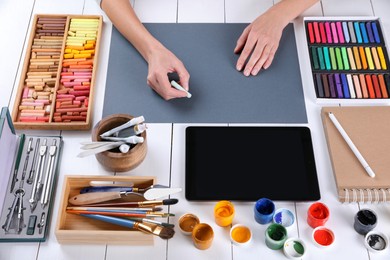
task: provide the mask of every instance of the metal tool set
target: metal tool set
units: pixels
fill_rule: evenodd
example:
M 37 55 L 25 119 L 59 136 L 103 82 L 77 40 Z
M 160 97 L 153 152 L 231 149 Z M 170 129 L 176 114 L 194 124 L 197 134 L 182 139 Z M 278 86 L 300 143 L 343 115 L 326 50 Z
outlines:
M 5 194 L 3 206 L 1 213 L 0 224 L 0 241 L 44 241 L 48 219 L 50 215 L 50 207 L 53 196 L 53 191 L 55 190 L 57 166 L 59 161 L 62 139 L 60 136 L 51 137 L 41 136 L 25 136 L 23 133 L 19 138 L 17 146 L 15 160 L 12 167 L 12 171 L 4 174 L 10 174 L 7 190 Z

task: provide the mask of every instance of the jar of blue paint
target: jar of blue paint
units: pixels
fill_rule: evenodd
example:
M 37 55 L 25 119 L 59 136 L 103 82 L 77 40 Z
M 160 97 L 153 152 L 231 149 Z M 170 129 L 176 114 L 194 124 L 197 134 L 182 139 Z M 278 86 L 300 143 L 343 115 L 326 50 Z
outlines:
M 272 221 L 275 210 L 275 205 L 273 201 L 267 198 L 262 198 L 258 200 L 257 200 L 254 207 L 254 217 L 257 223 L 262 224 L 267 224 L 271 222 Z

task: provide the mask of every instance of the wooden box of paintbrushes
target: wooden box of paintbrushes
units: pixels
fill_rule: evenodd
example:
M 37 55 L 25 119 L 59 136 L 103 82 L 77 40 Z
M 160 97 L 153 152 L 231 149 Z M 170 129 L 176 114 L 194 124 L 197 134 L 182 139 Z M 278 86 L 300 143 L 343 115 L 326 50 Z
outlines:
M 141 191 L 146 189 L 155 183 L 155 177 L 123 176 L 65 176 L 65 177 L 56 227 L 55 234 L 59 243 L 76 244 L 84 243 L 89 244 L 116 244 L 139 245 L 153 245 L 154 236 L 146 232 L 142 232 L 138 229 L 126 227 L 91 218 L 85 215 L 96 215 L 86 211 L 97 211 L 96 214 L 100 214 L 104 211 L 111 211 L 116 209 L 116 212 L 132 212 L 136 211 L 137 207 L 131 205 L 135 203 L 143 203 L 145 199 L 140 192 L 129 192 L 120 198 L 116 199 L 114 197 L 107 201 L 109 205 L 106 203 L 100 203 L 89 202 L 85 200 L 86 204 L 75 202 L 75 198 L 81 199 L 80 195 L 86 195 L 88 192 L 93 193 L 91 189 L 97 189 L 110 187 L 114 188 L 116 187 L 130 191 L 139 189 Z M 140 217 L 145 214 L 146 210 L 150 212 L 154 209 L 148 206 L 140 209 L 146 209 L 136 216 Z M 168 210 L 163 206 L 164 208 L 159 207 L 160 213 Z M 125 221 L 132 219 L 129 216 Z M 129 203 L 129 205 L 121 205 L 124 203 Z M 117 218 L 115 214 L 112 217 Z M 157 207 L 153 208 L 157 211 Z
M 23 67 L 12 114 L 12 118 L 16 129 L 77 130 L 87 130 L 91 128 L 92 118 L 94 83 L 97 71 L 99 47 L 103 21 L 101 16 L 93 15 L 60 15 L 36 14 L 33 20 Z
M 0 214 L 0 242 L 30 242 L 45 241 L 51 218 L 51 212 L 56 184 L 57 174 L 57 170 L 60 160 L 62 141 L 61 136 L 35 136 L 22 134 L 18 135 L 15 132 L 8 108 L 4 107 L 1 111 L 0 122 Z

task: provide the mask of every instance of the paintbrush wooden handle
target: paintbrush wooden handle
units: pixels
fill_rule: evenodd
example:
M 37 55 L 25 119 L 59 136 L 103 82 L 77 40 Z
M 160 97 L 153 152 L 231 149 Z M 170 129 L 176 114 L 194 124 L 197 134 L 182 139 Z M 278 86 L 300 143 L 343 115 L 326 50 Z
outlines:
M 88 193 L 80 194 L 70 198 L 69 201 L 70 204 L 75 205 L 95 204 L 96 203 L 119 199 L 121 198 L 121 194 L 118 192 L 94 192 L 92 193 Z

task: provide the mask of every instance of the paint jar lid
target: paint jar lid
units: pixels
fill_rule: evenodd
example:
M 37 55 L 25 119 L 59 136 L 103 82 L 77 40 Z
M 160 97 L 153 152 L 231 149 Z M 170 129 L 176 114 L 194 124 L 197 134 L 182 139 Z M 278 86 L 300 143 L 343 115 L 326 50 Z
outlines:
M 293 237 L 286 240 L 283 247 L 284 254 L 285 254 L 287 258 L 292 259 L 301 259 L 304 255 L 306 251 L 306 247 L 305 243 L 301 239 Z
M 312 238 L 315 244 L 320 247 L 327 247 L 331 246 L 334 242 L 335 238 L 333 231 L 323 226 L 319 226 L 315 228 L 312 233 Z
M 233 243 L 240 246 L 249 244 L 252 238 L 252 233 L 249 227 L 246 226 L 241 224 L 235 224 L 230 230 L 230 238 Z
M 186 213 L 179 218 L 179 227 L 183 234 L 187 235 L 191 235 L 193 230 L 195 226 L 199 224 L 200 222 L 199 218 L 195 215 L 191 213 Z
M 365 237 L 364 243 L 367 249 L 371 251 L 372 252 L 381 252 L 387 249 L 389 245 L 389 239 L 384 233 L 377 231 L 373 230 L 369 232 L 368 232 Z
M 287 228 L 294 224 L 295 220 L 294 214 L 289 210 L 285 208 L 281 208 L 275 211 L 273 218 L 273 222 L 278 224 L 282 225 Z

